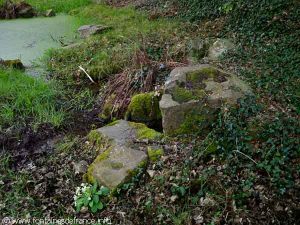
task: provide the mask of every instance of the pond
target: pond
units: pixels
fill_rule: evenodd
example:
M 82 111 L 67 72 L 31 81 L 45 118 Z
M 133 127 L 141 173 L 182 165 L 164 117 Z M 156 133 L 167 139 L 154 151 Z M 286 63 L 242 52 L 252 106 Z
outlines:
M 15 19 L 13 20 L 0 20 L 0 58 L 5 59 L 21 59 L 21 60 L 25 66 L 30 66 L 34 61 L 42 56 L 48 48 L 58 48 L 63 45 L 60 43 L 66 44 L 71 43 L 75 39 L 76 33 L 75 34 L 76 26 L 76 18 L 66 15 L 56 15 L 58 16 L 47 18 Z

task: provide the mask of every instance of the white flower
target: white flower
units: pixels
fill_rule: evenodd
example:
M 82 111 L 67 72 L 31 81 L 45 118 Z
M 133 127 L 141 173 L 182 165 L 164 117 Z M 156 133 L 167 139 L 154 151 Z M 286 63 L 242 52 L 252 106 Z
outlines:
M 76 189 L 76 193 L 75 191 L 76 195 L 80 195 L 81 193 L 80 194 L 81 190 L 80 187 L 77 187 Z

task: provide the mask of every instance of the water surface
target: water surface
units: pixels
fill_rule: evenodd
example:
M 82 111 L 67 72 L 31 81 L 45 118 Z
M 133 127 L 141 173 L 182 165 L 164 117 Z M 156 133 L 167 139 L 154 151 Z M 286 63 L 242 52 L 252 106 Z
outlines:
M 57 48 L 61 47 L 60 39 L 65 43 L 68 43 L 74 40 L 76 27 L 76 18 L 66 15 L 56 15 L 58 16 L 47 18 L 16 19 L 12 20 L 0 20 L 0 58 L 5 59 L 14 59 L 18 58 L 22 60 L 23 64 L 27 66 L 32 65 L 33 61 L 41 57 L 48 48 Z

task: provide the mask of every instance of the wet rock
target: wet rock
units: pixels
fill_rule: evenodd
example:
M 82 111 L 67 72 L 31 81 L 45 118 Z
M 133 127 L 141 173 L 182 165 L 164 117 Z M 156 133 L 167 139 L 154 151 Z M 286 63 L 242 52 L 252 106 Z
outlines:
M 48 10 L 44 13 L 45 18 L 46 17 L 52 17 L 56 15 L 56 14 L 53 9 L 50 9 Z
M 35 16 L 36 15 L 35 11 L 31 5 L 23 1 L 15 3 L 12 1 L 8 0 L 4 2 L 4 3 L 0 8 L 0 19 L 5 19 L 24 18 L 30 18 Z
M 36 15 L 35 11 L 31 5 L 23 1 L 16 3 L 15 10 L 16 8 L 17 13 L 17 17 L 26 18 L 31 18 L 35 16 Z
M 226 39 L 217 39 L 209 49 L 208 52 L 208 58 L 211 60 L 217 60 L 223 55 L 230 50 L 234 49 L 234 44 L 230 41 Z
M 22 62 L 20 62 L 22 61 L 18 59 L 12 60 L 4 60 L 0 59 L 0 68 L 1 66 L 4 67 L 12 68 L 21 70 L 25 69 L 25 68 Z
M 177 68 L 172 71 L 169 78 L 165 84 L 165 92 L 160 102 L 160 108 L 162 112 L 162 120 L 164 133 L 168 135 L 174 135 L 184 133 L 192 133 L 201 129 L 204 135 L 208 133 L 211 125 L 215 121 L 218 110 L 225 104 L 236 106 L 238 99 L 252 93 L 248 85 L 236 76 L 225 72 L 209 65 L 204 64 L 200 65 L 187 67 Z
M 131 177 L 137 169 L 146 165 L 147 159 L 147 154 L 139 149 L 139 145 L 135 143 L 135 139 L 142 139 L 146 138 L 151 139 L 160 139 L 161 134 L 153 130 L 148 128 L 143 124 L 129 122 L 124 120 L 120 120 L 92 132 L 88 136 L 89 142 L 95 145 L 101 153 L 89 167 L 85 177 L 90 182 L 94 182 L 96 181 L 105 186 L 111 189 L 114 189 Z
M 110 28 L 108 26 L 96 25 L 83 25 L 85 26 L 81 26 L 78 30 L 79 33 L 81 38 L 86 38 L 91 36 L 94 35 L 98 34 Z

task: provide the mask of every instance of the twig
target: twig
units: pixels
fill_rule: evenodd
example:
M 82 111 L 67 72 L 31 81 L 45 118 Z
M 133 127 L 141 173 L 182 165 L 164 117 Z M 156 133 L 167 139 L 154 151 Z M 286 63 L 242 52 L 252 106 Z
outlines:
M 253 162 L 257 165 L 258 163 L 249 156 L 245 154 L 244 153 L 239 151 L 240 150 L 233 150 L 233 151 L 238 153 L 244 156 Z
M 79 66 L 79 69 L 83 71 L 93 84 L 94 83 L 95 83 L 91 76 L 87 73 L 83 67 Z

